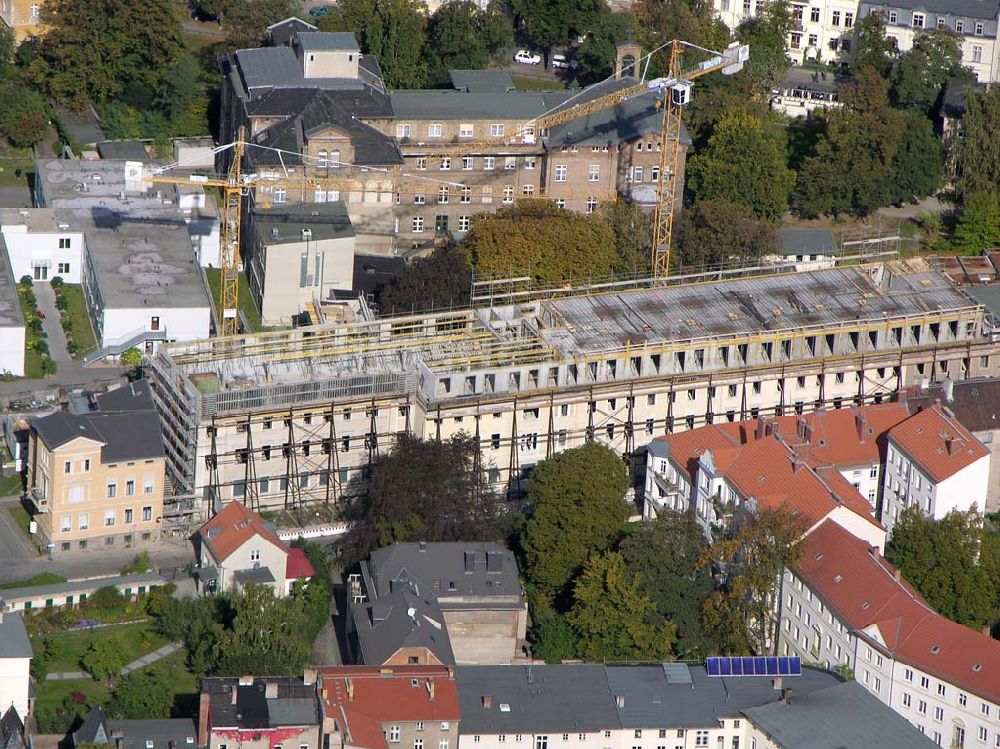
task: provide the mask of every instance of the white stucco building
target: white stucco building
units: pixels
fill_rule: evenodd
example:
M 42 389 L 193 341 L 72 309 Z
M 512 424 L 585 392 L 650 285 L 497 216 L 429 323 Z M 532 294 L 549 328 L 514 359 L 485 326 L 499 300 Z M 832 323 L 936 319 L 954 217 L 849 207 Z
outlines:
M 19 279 L 26 275 L 32 278 L 34 282 L 46 282 L 57 276 L 67 283 L 81 284 L 82 259 L 84 248 L 84 236 L 80 230 L 72 230 L 69 224 L 59 221 L 52 209 L 31 209 L 0 209 L 0 230 L 15 279 Z
M 13 704 L 19 716 L 29 716 L 29 674 L 32 649 L 21 614 L 4 611 L 5 605 L 0 597 L 0 712 L 4 712 Z
M 784 575 L 781 593 L 779 653 L 793 655 L 834 667 L 842 664 L 852 670 L 856 680 L 872 694 L 908 720 L 939 746 L 959 749 L 1000 746 L 1000 641 L 939 616 L 877 551 L 829 521 L 805 538 L 799 563 Z
M 25 355 L 25 322 L 17 291 L 16 283 L 5 253 L 2 249 L 2 239 L 0 239 L 0 374 L 8 373 L 17 376 L 23 376 L 25 371 L 24 359 Z
M 905 508 L 915 504 L 929 517 L 940 519 L 953 510 L 984 509 L 988 493 L 991 453 L 954 416 L 939 404 L 933 404 L 888 431 L 887 452 L 884 473 L 882 519 L 889 532 Z

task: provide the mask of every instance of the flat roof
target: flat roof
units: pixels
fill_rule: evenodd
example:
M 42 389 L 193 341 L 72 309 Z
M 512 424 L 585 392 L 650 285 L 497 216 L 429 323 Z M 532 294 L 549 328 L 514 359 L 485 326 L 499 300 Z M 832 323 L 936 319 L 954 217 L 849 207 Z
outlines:
M 51 208 L 0 208 L 0 227 L 9 228 L 23 226 L 27 228 L 28 232 L 58 232 L 58 223 Z
M 355 232 L 345 205 L 341 200 L 331 203 L 315 204 L 283 205 L 269 209 L 257 208 L 253 211 L 254 220 L 258 226 L 262 241 L 267 245 L 299 243 L 304 241 L 303 231 L 308 230 L 311 234 L 311 240 L 318 241 L 355 237 Z
M 154 585 L 161 585 L 166 583 L 166 578 L 156 573 L 144 573 L 133 575 L 90 579 L 43 585 L 0 589 L 0 599 L 7 601 L 35 599 L 70 594 L 109 586 Z
M 9 260 L 6 243 L 0 235 L 0 326 L 7 327 L 24 327 L 24 318 L 17 292 L 16 281 Z M 0 372 L 3 368 L 0 362 Z
M 36 179 L 42 179 L 42 192 L 47 207 L 53 208 L 57 221 L 85 234 L 89 259 L 94 267 L 98 290 L 106 308 L 168 307 L 173 308 L 208 308 L 211 304 L 201 268 L 198 264 L 183 213 L 176 202 L 173 189 L 154 189 L 139 191 L 126 189 L 125 161 L 105 160 L 90 162 L 67 160 L 44 160 L 37 162 Z

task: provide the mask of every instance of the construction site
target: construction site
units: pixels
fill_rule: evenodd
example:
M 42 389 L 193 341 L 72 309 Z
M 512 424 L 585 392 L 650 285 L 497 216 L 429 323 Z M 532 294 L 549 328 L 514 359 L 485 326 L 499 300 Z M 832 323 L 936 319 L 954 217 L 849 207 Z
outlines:
M 984 308 L 942 273 L 920 259 L 663 286 L 652 280 L 645 288 L 543 298 L 442 313 L 390 318 L 164 345 L 151 362 L 150 375 L 162 425 L 170 475 L 178 494 L 210 508 L 236 499 L 255 509 L 300 509 L 316 503 L 332 504 L 364 488 L 369 466 L 404 430 L 424 438 L 446 439 L 463 431 L 479 440 L 483 468 L 496 489 L 516 494 L 527 469 L 553 453 L 595 439 L 630 459 L 655 436 L 719 421 L 883 401 L 910 383 L 996 374 L 998 341 Z

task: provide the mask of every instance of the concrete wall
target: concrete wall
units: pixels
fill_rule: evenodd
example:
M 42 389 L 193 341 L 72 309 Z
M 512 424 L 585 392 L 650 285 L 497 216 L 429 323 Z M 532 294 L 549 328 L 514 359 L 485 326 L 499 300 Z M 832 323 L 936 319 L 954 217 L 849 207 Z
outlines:
M 355 51 L 325 50 L 299 50 L 302 61 L 304 78 L 349 78 L 354 79 L 358 77 L 359 61 L 359 53 Z
M 332 290 L 350 290 L 353 284 L 354 237 L 336 239 L 310 240 L 270 245 L 264 248 L 264 272 L 261 310 L 262 320 L 265 325 L 289 324 L 293 315 L 298 315 L 313 298 L 326 298 Z M 305 263 L 307 278 L 302 277 L 303 263 Z
M 283 749 L 299 749 L 303 744 L 308 749 L 321 749 L 321 725 L 303 727 L 293 726 L 274 728 L 257 728 L 241 730 L 234 728 L 211 727 L 208 749 L 275 749 L 279 746 Z
M 25 354 L 25 327 L 21 326 L 10 326 L 0 327 L 0 374 L 6 371 L 15 376 L 23 376 L 25 372 L 24 358 Z
M 449 611 L 445 610 L 443 615 L 457 664 L 510 664 L 516 656 L 519 612 L 506 610 L 483 610 L 475 611 L 465 610 Z

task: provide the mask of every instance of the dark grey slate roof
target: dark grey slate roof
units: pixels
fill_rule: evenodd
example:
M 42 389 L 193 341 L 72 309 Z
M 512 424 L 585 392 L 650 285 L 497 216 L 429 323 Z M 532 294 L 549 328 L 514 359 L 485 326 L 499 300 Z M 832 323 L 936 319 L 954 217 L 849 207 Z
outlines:
M 3 614 L 0 623 L 0 658 L 31 658 L 33 653 L 22 616 L 19 612 L 8 612 Z
M 300 31 L 318 31 L 317 27 L 297 17 L 291 17 L 270 25 L 267 29 L 273 46 L 288 46 L 291 42 Z
M 265 245 L 302 242 L 302 230 L 310 229 L 312 241 L 354 237 L 355 233 L 345 205 L 341 200 L 332 203 L 310 204 L 288 204 L 272 205 L 269 209 L 255 208 L 253 212 L 254 219 Z
M 353 291 L 374 294 L 384 286 L 392 281 L 405 267 L 406 263 L 403 258 L 378 255 L 359 254 L 354 255 Z
M 959 119 L 964 115 L 966 108 L 966 98 L 970 89 L 983 89 L 988 85 L 984 82 L 977 82 L 966 79 L 951 79 L 946 83 L 942 99 L 940 113 L 944 117 Z
M 784 749 L 893 749 L 904 747 L 911 749 L 929 748 L 937 745 L 930 738 L 921 733 L 903 717 L 867 692 L 860 684 L 850 681 L 806 694 L 793 693 L 787 705 L 778 702 L 747 709 L 742 712 L 778 746 Z
M 585 732 L 616 729 L 621 725 L 602 665 L 590 664 L 564 664 L 560 665 L 508 666 L 458 666 L 455 670 L 462 720 L 462 734 L 495 734 Z M 484 707 L 483 696 L 490 696 L 491 708 Z
M 3 749 L 24 749 L 26 745 L 24 739 L 24 726 L 21 719 L 13 705 L 10 705 L 0 720 L 0 746 Z
M 356 78 L 306 78 L 303 73 L 302 64 L 293 48 L 285 46 L 240 50 L 234 53 L 231 58 L 246 90 L 251 92 L 255 89 L 277 87 L 327 89 L 358 89 L 365 86 L 365 82 Z
M 253 583 L 258 584 L 267 584 L 274 583 L 275 579 L 269 568 L 264 567 L 239 570 L 235 571 L 234 576 L 238 582 L 242 585 Z
M 149 749 L 148 742 L 152 741 L 152 749 L 197 749 L 197 729 L 192 719 L 134 719 L 130 720 L 112 720 L 106 721 L 111 739 L 121 730 L 123 740 L 122 749 Z
M 504 70 L 449 70 L 449 77 L 453 86 L 456 90 L 474 93 L 505 93 L 515 89 L 515 85 L 509 72 Z
M 118 388 L 95 394 L 96 409 L 102 413 L 117 412 L 155 411 L 155 406 L 152 397 L 148 381 L 142 378 Z
M 997 0 L 891 0 L 885 3 L 875 2 L 862 2 L 862 8 L 895 8 L 920 11 L 930 13 L 962 17 L 989 19 L 997 19 L 999 6 Z
M 99 705 L 95 705 L 88 713 L 77 730 L 72 735 L 74 745 L 78 745 L 82 742 L 105 744 L 109 742 L 109 737 L 106 723 L 102 709 Z
M 436 543 L 399 543 L 373 551 L 367 565 L 373 581 L 380 594 L 389 591 L 393 579 L 403 576 L 419 581 L 447 608 L 447 597 L 469 596 L 486 597 L 511 596 L 520 597 L 522 593 L 517 565 L 512 552 L 499 544 L 483 542 L 440 542 Z
M 131 140 L 120 140 L 116 141 L 104 141 L 97 143 L 97 149 L 99 154 L 102 159 L 145 161 L 149 160 L 149 155 L 144 145 L 141 141 Z
M 265 728 L 288 726 L 319 725 L 321 719 L 319 703 L 314 685 L 305 685 L 301 679 L 283 677 L 256 678 L 251 685 L 238 685 L 237 678 L 206 678 L 202 680 L 202 692 L 209 694 L 212 725 L 216 727 Z M 265 695 L 265 683 L 277 684 L 277 697 L 268 699 Z M 231 693 L 232 688 L 238 689 L 236 703 L 232 704 Z
M 982 304 L 995 318 L 1000 319 L 1000 284 L 984 284 L 965 287 L 962 290 L 980 304 Z
M 0 325 L 18 327 L 24 327 L 24 318 L 17 291 L 16 282 L 9 260 L 9 256 L 6 243 L 0 235 Z M 0 363 L 0 373 L 7 369 Z
M 780 245 L 779 252 L 784 255 L 817 254 L 831 255 L 840 253 L 835 237 L 832 231 L 828 229 L 788 228 L 779 230 Z
M 912 414 L 918 409 L 926 408 L 938 401 L 954 414 L 961 424 L 973 432 L 1000 430 L 1000 379 L 992 378 L 979 378 L 965 381 L 951 381 L 952 394 L 950 399 L 945 396 L 944 383 L 938 382 L 925 389 L 907 392 L 905 400 Z
M 691 682 L 687 684 L 672 682 L 661 664 L 607 666 L 607 681 L 612 694 L 624 703 L 617 709 L 623 728 L 649 728 L 671 726 L 678 728 L 701 728 L 716 727 L 720 718 L 738 716 L 742 710 L 771 702 L 778 698 L 770 677 L 718 678 L 709 677 L 704 666 L 689 666 Z M 797 694 L 804 694 L 838 684 L 840 679 L 831 673 L 804 668 L 803 676 L 788 680 Z
M 507 119 L 530 119 L 555 108 L 564 103 L 573 93 L 568 91 L 539 92 L 535 91 L 513 91 L 500 95 L 496 93 L 477 93 L 454 90 L 400 90 L 390 92 L 393 113 L 396 119 L 453 119 L 463 117 L 478 119 L 493 117 Z
M 336 51 L 359 52 L 360 48 L 353 33 L 349 32 L 335 32 L 303 31 L 297 34 L 297 43 L 302 50 L 311 51 Z

